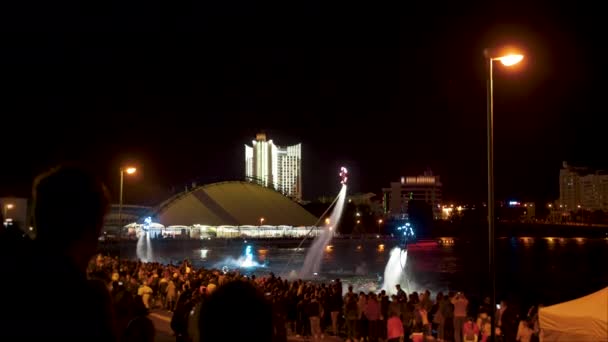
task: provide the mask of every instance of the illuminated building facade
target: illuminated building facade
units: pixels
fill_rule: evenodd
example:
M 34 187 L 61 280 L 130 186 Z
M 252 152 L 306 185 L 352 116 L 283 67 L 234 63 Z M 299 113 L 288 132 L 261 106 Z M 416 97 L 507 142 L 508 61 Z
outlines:
M 432 207 L 434 219 L 441 219 L 441 210 L 440 206 L 442 194 L 442 184 L 439 176 L 433 175 L 432 171 L 428 170 L 422 176 L 415 176 L 401 177 L 401 182 L 391 182 L 390 188 L 383 188 L 383 202 L 385 214 L 396 219 L 407 219 L 408 205 L 409 201 L 424 201 Z
M 560 199 L 558 204 L 560 211 L 574 211 L 581 209 L 593 211 L 598 210 L 608 211 L 608 175 L 599 171 L 594 172 L 588 168 L 584 167 L 574 167 L 567 164 L 567 162 L 563 162 L 563 165 L 560 171 Z
M 252 146 L 245 145 L 245 168 L 246 178 L 261 185 L 272 188 L 298 201 L 302 200 L 301 157 L 301 144 L 283 147 L 275 145 L 272 140 L 267 140 L 265 134 L 261 133 L 256 135 L 256 140 L 252 141 Z

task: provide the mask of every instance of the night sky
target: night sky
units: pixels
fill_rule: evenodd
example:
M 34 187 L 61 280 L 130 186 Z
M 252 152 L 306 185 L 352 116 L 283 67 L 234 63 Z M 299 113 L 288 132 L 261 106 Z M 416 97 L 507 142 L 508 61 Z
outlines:
M 498 65 L 495 71 L 496 178 L 497 198 L 544 201 L 558 197 L 558 173 L 562 161 L 608 169 L 606 127 L 606 40 L 600 8 L 508 2 L 492 5 L 433 2 L 392 5 L 370 2 L 364 7 L 352 3 L 318 2 L 247 2 L 137 1 L 38 2 L 24 1 L 1 10 L 2 41 L 0 45 L 0 140 L 2 144 L 0 195 L 28 195 L 34 175 L 64 160 L 79 160 L 97 169 L 116 195 L 119 164 L 133 161 L 144 171 L 126 183 L 126 202 L 151 204 L 195 177 L 202 182 L 236 179 L 244 175 L 244 143 L 249 143 L 260 129 L 281 145 L 303 142 L 304 192 L 305 199 L 338 192 L 338 166 L 345 165 L 351 169 L 352 191 L 375 191 L 404 175 L 417 175 L 429 167 L 443 178 L 445 199 L 469 201 L 483 200 L 486 192 L 486 102 L 483 48 L 490 46 L 516 45 L 526 53 L 524 63 L 508 69 Z

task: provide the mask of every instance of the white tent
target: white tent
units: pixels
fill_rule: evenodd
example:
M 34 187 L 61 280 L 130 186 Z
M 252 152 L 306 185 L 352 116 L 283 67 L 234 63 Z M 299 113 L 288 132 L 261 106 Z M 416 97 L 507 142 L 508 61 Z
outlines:
M 542 332 L 541 341 L 548 342 L 569 342 L 571 341 L 608 342 L 608 286 L 598 292 L 573 300 L 539 309 L 540 325 Z

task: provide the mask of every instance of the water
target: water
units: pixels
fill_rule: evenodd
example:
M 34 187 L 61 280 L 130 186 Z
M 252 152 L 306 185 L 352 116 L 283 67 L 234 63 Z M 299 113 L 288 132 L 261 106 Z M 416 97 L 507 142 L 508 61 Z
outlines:
M 147 231 L 142 231 L 138 239 L 136 248 L 137 258 L 145 262 L 149 262 L 154 260 L 153 255 L 151 242 L 149 234 Z
M 235 270 L 244 271 L 266 266 L 254 260 L 254 256 L 253 251 L 251 245 L 246 245 L 242 255 L 236 259 L 232 257 L 227 257 L 223 260 L 214 264 L 212 268 L 221 269 L 225 271 L 231 270 Z M 201 249 L 201 259 L 205 259 L 207 257 L 208 249 Z
M 302 278 L 308 279 L 319 273 L 321 269 L 321 264 L 323 253 L 326 249 L 333 235 L 334 230 L 338 228 L 339 223 L 343 210 L 346 197 L 346 192 L 347 188 L 344 183 L 337 197 L 336 202 L 328 221 L 326 221 L 322 231 L 315 239 L 312 245 L 308 250 L 303 264 L 298 274 Z
M 496 244 L 498 297 L 513 296 L 532 303 L 538 301 L 548 304 L 575 298 L 608 286 L 608 269 L 604 266 L 608 257 L 608 240 L 602 239 L 499 239 Z M 477 296 L 487 294 L 487 246 L 483 244 L 457 242 L 451 246 L 424 245 L 420 247 L 409 245 L 407 254 L 406 274 L 404 288 L 412 291 L 429 289 L 434 294 L 438 291 L 461 291 Z M 183 242 L 175 241 L 164 243 L 152 240 L 151 245 L 154 249 L 153 261 L 165 263 L 176 263 L 186 258 L 190 259 L 195 266 L 220 269 L 224 266 L 232 268 L 227 261 L 239 258 L 248 244 L 252 245 L 252 260 L 266 267 L 253 267 L 244 271 L 258 275 L 267 275 L 270 271 L 279 274 L 284 269 L 289 259 L 293 256 L 288 273 L 293 269 L 300 269 L 304 263 L 307 248 L 281 247 L 272 242 L 204 241 Z M 389 285 L 391 275 L 384 271 L 390 259 L 390 252 L 396 243 L 379 239 L 359 240 L 348 240 L 334 239 L 331 246 L 320 253 L 321 266 L 316 279 L 326 281 L 339 277 L 346 285 L 353 285 L 356 290 L 378 290 L 385 283 Z M 135 246 L 122 247 L 123 252 L 130 251 L 129 257 L 136 258 Z
M 407 259 L 407 251 L 399 247 L 396 247 L 391 250 L 389 259 L 385 267 L 382 288 L 389 296 L 397 293 L 396 286 L 398 283 L 403 290 L 410 293 L 410 287 L 408 282 L 406 273 Z

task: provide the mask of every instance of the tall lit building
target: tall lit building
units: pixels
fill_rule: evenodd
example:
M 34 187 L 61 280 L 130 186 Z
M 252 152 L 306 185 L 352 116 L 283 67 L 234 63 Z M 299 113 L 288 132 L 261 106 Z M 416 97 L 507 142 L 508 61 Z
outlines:
M 271 187 L 284 194 L 297 200 L 302 200 L 301 153 L 301 144 L 283 147 L 275 145 L 272 140 L 267 140 L 265 133 L 260 133 L 256 135 L 256 140 L 252 141 L 252 146 L 245 145 L 245 171 L 247 179 L 267 187 Z
M 385 213 L 391 217 L 396 218 L 406 218 L 407 216 L 409 202 L 415 200 L 420 201 L 424 201 L 432 207 L 433 215 L 434 219 L 441 219 L 441 209 L 438 205 L 441 203 L 442 191 L 442 184 L 439 176 L 435 175 L 430 170 L 419 176 L 415 176 L 401 177 L 401 182 L 391 182 L 390 188 L 383 188 L 383 201 Z
M 593 211 L 598 210 L 608 211 L 608 175 L 600 171 L 593 171 L 585 167 L 574 167 L 567 164 L 567 162 L 563 162 L 563 165 L 560 171 L 560 193 L 559 208 L 563 211 L 575 211 L 579 209 L 589 210 Z

